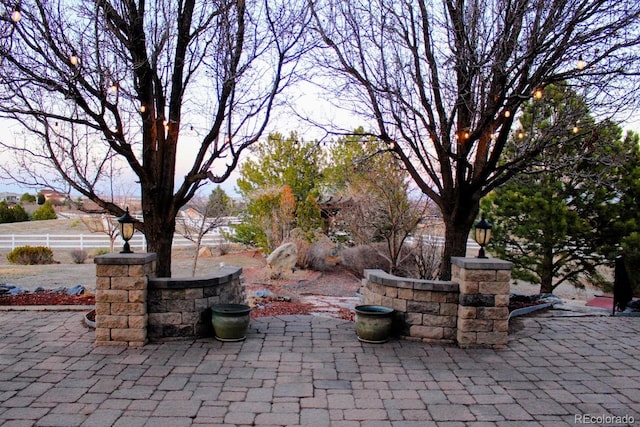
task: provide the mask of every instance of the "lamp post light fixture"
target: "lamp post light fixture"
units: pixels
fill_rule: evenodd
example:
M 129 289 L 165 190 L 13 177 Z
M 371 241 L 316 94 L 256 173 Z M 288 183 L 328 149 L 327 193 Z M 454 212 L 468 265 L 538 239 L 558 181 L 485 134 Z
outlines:
M 119 253 L 134 253 L 130 248 L 129 241 L 132 238 L 135 231 L 135 227 L 136 219 L 129 215 L 129 211 L 127 206 L 125 213 L 120 217 L 116 219 L 119 223 L 119 228 L 120 234 L 124 242 L 123 250 Z
M 489 243 L 491 239 L 491 235 L 492 225 L 485 220 L 484 216 L 482 216 L 481 220 L 475 224 L 474 238 L 476 242 L 480 245 L 480 250 L 477 258 L 481 258 L 484 259 L 488 258 L 485 254 L 484 247 Z

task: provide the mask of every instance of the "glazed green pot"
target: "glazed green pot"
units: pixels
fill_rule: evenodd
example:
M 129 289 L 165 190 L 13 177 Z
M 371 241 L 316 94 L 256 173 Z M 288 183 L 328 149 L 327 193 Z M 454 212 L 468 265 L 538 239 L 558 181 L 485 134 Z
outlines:
M 356 333 L 360 341 L 370 343 L 383 343 L 388 341 L 392 328 L 394 310 L 386 307 L 374 305 L 361 305 L 355 307 L 355 321 Z
M 216 339 L 223 341 L 243 341 L 246 337 L 246 332 L 250 322 L 250 313 L 251 309 L 248 305 L 240 304 L 217 304 L 212 307 L 212 322 Z

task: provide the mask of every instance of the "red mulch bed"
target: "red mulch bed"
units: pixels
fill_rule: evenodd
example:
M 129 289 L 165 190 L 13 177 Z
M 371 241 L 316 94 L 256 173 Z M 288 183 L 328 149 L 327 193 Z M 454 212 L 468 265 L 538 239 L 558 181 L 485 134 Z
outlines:
M 253 318 L 286 315 L 305 315 L 310 313 L 313 309 L 313 305 L 294 302 L 276 301 L 278 302 L 272 302 L 254 307 L 251 311 L 251 317 Z
M 31 292 L 14 295 L 6 295 L 0 297 L 0 305 L 5 306 L 47 305 L 95 305 L 95 296 L 90 294 L 78 295 L 67 295 L 69 294 L 50 291 L 45 291 L 43 292 Z

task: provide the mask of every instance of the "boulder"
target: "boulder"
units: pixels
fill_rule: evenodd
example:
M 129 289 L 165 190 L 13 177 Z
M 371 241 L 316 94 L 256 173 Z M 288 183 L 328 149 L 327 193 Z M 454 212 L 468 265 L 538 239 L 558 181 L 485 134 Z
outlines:
M 211 248 L 207 246 L 204 246 L 200 248 L 198 252 L 198 257 L 201 258 L 209 258 L 213 257 L 213 254 Z
M 275 249 L 267 258 L 267 264 L 272 271 L 272 277 L 280 277 L 285 271 L 293 271 L 297 260 L 297 246 L 293 243 L 289 242 L 282 245 Z

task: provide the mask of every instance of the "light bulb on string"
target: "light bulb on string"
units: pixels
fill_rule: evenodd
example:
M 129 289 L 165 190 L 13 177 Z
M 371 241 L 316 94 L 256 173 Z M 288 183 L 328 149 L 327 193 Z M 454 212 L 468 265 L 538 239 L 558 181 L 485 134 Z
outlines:
M 117 82 L 112 82 L 109 87 L 108 89 L 109 93 L 113 94 L 117 94 L 118 92 L 119 86 Z
M 508 118 L 512 115 L 511 114 L 510 110 L 505 110 L 504 113 L 504 117 Z
M 577 68 L 578 70 L 582 70 L 586 67 L 586 63 L 583 58 L 582 55 L 580 55 L 577 62 Z
M 539 100 L 542 99 L 543 95 L 543 89 L 541 88 L 536 88 L 534 91 L 533 95 L 535 99 Z
M 13 23 L 17 23 L 20 22 L 21 18 L 21 11 L 19 3 L 18 2 L 15 7 L 11 14 L 11 21 L 13 21 Z

